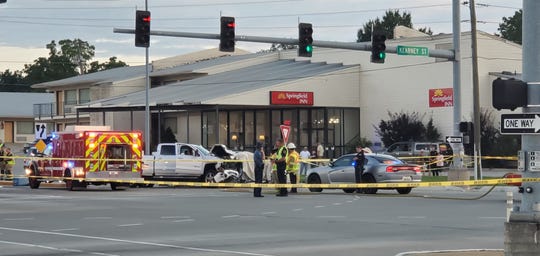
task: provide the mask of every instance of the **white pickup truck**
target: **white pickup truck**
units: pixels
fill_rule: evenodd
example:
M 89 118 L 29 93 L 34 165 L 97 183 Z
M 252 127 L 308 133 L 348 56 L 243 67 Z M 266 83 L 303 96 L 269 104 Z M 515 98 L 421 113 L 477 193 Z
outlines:
M 152 155 L 143 155 L 143 161 L 142 176 L 147 180 L 156 180 L 163 179 L 170 180 L 186 178 L 197 178 L 201 181 L 208 182 L 212 182 L 217 170 L 221 164 L 222 159 L 214 156 L 210 152 L 200 145 L 181 143 L 160 143 L 157 147 L 157 151 L 152 153 Z

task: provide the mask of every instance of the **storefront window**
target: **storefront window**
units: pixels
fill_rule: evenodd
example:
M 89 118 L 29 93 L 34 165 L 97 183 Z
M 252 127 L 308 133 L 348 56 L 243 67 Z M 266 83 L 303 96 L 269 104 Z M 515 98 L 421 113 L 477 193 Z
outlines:
M 329 146 L 333 147 L 333 151 L 331 148 L 332 157 L 336 157 L 342 155 L 342 144 L 343 146 L 342 137 L 342 113 L 342 109 L 328 109 L 328 142 Z
M 271 111 L 272 115 L 271 118 L 272 120 L 270 125 L 271 127 L 272 134 L 271 134 L 273 142 L 275 142 L 278 138 L 282 138 L 281 133 L 280 127 L 278 127 L 282 124 L 281 119 L 281 111 L 279 110 L 273 110 Z
M 299 121 L 300 135 L 297 147 L 302 146 L 300 147 L 307 146 L 311 146 L 309 140 L 310 128 L 308 114 L 309 114 L 309 110 L 305 109 L 301 109 L 299 112 Z
M 234 149 L 235 150 L 243 150 L 245 144 L 244 140 L 245 142 L 243 127 L 244 124 L 242 112 L 240 111 L 234 111 L 229 113 L 229 135 L 231 139 L 230 142 L 230 147 Z
M 298 134 L 299 130 L 298 121 L 298 112 L 297 108 L 292 110 L 284 110 L 283 113 L 283 121 L 288 120 L 290 121 L 291 130 L 289 135 L 288 142 L 292 142 L 293 143 L 298 147 L 299 147 Z
M 227 145 L 228 143 L 228 121 L 227 112 L 223 111 L 222 110 L 219 114 L 219 144 Z M 209 147 L 212 147 L 213 145 L 214 144 L 210 144 Z
M 245 150 L 247 150 L 252 151 L 255 146 L 255 142 L 259 139 L 256 136 L 255 129 L 254 116 L 254 112 L 252 111 L 246 111 L 244 115 L 245 115 Z
M 65 104 L 63 105 L 76 105 L 77 103 L 77 90 L 65 90 L 64 92 L 64 96 Z
M 311 124 L 312 125 L 311 140 L 314 146 L 316 146 L 318 142 L 322 143 L 326 148 L 325 142 L 326 143 L 324 136 L 325 121 L 324 114 L 324 109 L 312 109 L 312 113 Z
M 355 139 L 360 133 L 360 121 L 359 110 L 357 109 L 344 109 L 344 113 L 342 122 L 343 130 L 343 136 L 344 144 L 352 143 L 355 142 L 351 140 Z M 351 150 L 353 149 L 348 149 Z M 347 153 L 349 152 L 344 152 Z
M 215 137 L 216 131 L 216 113 L 214 112 L 204 112 L 203 115 L 202 122 L 203 142 L 202 144 L 207 147 L 216 144 L 216 135 Z
M 271 148 L 272 143 L 270 140 L 270 135 L 268 111 L 262 110 L 260 111 L 256 111 L 255 116 L 256 129 L 256 133 L 255 134 L 258 140 L 263 141 L 265 142 L 266 146 Z

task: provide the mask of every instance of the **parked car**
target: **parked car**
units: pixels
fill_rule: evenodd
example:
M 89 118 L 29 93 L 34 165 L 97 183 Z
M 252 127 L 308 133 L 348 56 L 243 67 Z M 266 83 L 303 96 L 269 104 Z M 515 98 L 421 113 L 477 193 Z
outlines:
M 427 158 L 422 158 L 430 155 L 430 151 L 434 148 L 438 151 L 442 152 L 443 156 L 449 156 L 453 155 L 453 151 L 451 147 L 448 143 L 440 142 L 416 142 L 411 141 L 407 142 L 398 142 L 391 145 L 382 153 L 398 157 L 407 162 L 419 164 L 423 164 L 431 161 Z M 451 161 L 445 161 L 445 165 L 448 166 Z
M 28 154 L 31 148 L 35 148 L 36 143 L 41 139 L 37 139 L 30 143 L 25 143 L 25 145 L 23 147 L 23 152 L 26 154 Z M 52 140 L 52 136 L 48 136 L 46 137 L 48 138 L 44 139 L 44 143 L 48 145 L 51 141 Z
M 408 183 L 421 181 L 421 166 L 414 164 L 408 164 L 397 158 L 389 155 L 369 153 L 365 154 L 366 160 L 364 173 L 362 177 L 365 183 L 399 183 L 404 182 Z M 323 166 L 311 169 L 307 172 L 307 184 L 325 184 L 348 183 L 355 183 L 354 160 L 355 154 L 348 154 L 342 156 L 329 164 L 328 166 Z M 408 187 L 406 188 L 387 188 L 390 189 L 396 189 L 399 194 L 407 194 L 411 192 L 412 188 Z M 378 188 L 367 188 L 363 190 L 368 194 L 375 194 Z M 347 193 L 353 193 L 356 189 L 352 188 L 342 189 Z M 310 192 L 321 192 L 322 188 L 310 188 Z

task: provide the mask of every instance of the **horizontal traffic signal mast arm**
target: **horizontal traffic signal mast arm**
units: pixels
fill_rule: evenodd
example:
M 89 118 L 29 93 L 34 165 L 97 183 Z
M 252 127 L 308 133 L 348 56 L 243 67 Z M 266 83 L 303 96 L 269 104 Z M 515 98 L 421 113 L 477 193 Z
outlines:
M 359 43 L 351 42 L 325 41 L 319 40 L 314 40 L 312 44 L 314 46 L 326 48 L 333 48 L 366 51 L 371 51 L 371 42 L 363 42 Z M 153 30 L 149 33 L 154 36 L 160 36 L 181 37 L 188 38 L 211 39 L 220 40 L 220 34 L 185 32 L 159 31 Z M 240 41 L 264 43 L 280 43 L 292 45 L 298 45 L 298 39 L 254 36 L 240 35 L 235 36 L 235 41 Z M 429 49 L 429 57 L 442 58 L 453 60 L 454 58 L 454 52 L 451 50 L 433 49 Z M 135 34 L 135 29 L 126 29 L 114 28 L 113 33 Z M 397 46 L 387 46 L 385 52 L 388 53 L 397 53 Z

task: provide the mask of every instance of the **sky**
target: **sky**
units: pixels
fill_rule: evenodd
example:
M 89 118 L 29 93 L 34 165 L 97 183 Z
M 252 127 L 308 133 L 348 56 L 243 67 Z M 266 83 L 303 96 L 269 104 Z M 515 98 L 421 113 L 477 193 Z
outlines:
M 313 23 L 313 40 L 324 40 L 350 42 L 355 41 L 358 29 L 368 21 L 383 16 L 385 11 L 391 9 L 411 13 L 414 28 L 429 27 L 435 34 L 452 32 L 452 0 L 411 0 L 407 1 L 391 0 L 227 0 L 146 0 L 152 17 L 151 30 L 179 32 L 219 33 L 219 16 L 232 16 L 236 18 L 236 35 L 262 36 L 296 38 L 298 22 Z M 134 35 L 113 33 L 113 28 L 134 28 L 135 10 L 145 10 L 145 0 L 8 0 L 0 6 L 0 70 L 22 70 L 25 64 L 29 64 L 39 57 L 46 57 L 48 53 L 44 46 L 52 40 L 72 39 L 79 38 L 97 47 L 94 60 L 102 62 L 113 56 L 131 65 L 143 65 L 145 58 L 145 49 L 134 47 Z M 152 36 L 149 53 L 152 60 L 218 47 L 220 41 L 160 36 Z M 490 33 L 498 33 L 497 29 L 503 17 L 511 17 L 522 5 L 522 0 L 477 0 L 477 11 L 478 29 Z M 468 6 L 461 5 L 461 31 L 470 31 L 470 14 Z M 237 47 L 254 52 L 269 48 L 269 44 L 237 42 Z

